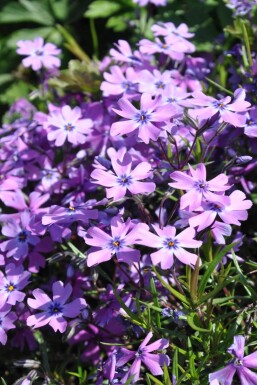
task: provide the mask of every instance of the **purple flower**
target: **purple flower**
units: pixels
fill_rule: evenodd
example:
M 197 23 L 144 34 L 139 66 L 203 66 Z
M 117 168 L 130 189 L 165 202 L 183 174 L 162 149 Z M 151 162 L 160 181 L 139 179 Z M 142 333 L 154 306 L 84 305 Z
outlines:
M 150 247 L 154 248 L 158 248 L 159 250 L 155 252 L 150 254 L 152 261 L 154 265 L 160 263 L 162 269 L 167 269 L 173 266 L 174 262 L 174 256 L 181 262 L 188 265 L 195 266 L 198 256 L 185 250 L 184 248 L 199 248 L 202 244 L 202 242 L 194 239 L 195 234 L 195 230 L 191 227 L 188 228 L 182 231 L 180 234 L 176 235 L 176 228 L 172 226 L 167 226 L 162 229 L 155 225 L 153 225 L 156 235 L 150 232 L 145 230 L 145 228 L 138 232 L 140 239 L 140 244 Z
M 246 119 L 246 115 L 241 113 L 246 113 L 251 105 L 249 102 L 245 101 L 245 90 L 238 88 L 234 93 L 234 100 L 231 104 L 231 97 L 227 96 L 219 100 L 212 97 L 206 95 L 199 91 L 195 92 L 192 96 L 194 97 L 191 104 L 202 107 L 190 111 L 191 116 L 195 118 L 199 117 L 201 119 L 208 119 L 214 115 L 218 113 L 219 122 L 225 122 L 230 124 L 236 127 L 241 127 L 245 125 Z
M 218 380 L 219 384 L 224 385 L 230 385 L 236 372 L 239 377 L 242 385 L 257 385 L 257 374 L 248 369 L 251 368 L 257 368 L 257 351 L 245 357 L 244 358 L 244 353 L 245 337 L 240 335 L 234 337 L 234 342 L 227 351 L 234 356 L 233 360 L 224 368 L 217 371 L 213 373 L 209 374 L 209 381 Z
M 94 179 L 94 183 L 107 187 L 106 192 L 107 198 L 113 198 L 114 200 L 118 200 L 122 198 L 127 194 L 127 190 L 131 192 L 131 194 L 149 194 L 155 190 L 155 184 L 151 182 L 141 182 L 141 180 L 151 177 L 151 165 L 146 162 L 140 162 L 132 171 L 132 160 L 130 154 L 126 152 L 126 148 L 121 148 L 112 158 L 112 164 L 115 174 L 111 171 L 99 168 L 95 169 L 90 175 Z
M 59 112 L 59 110 L 54 110 L 48 118 L 47 124 L 54 129 L 48 133 L 47 137 L 49 141 L 55 140 L 55 145 L 59 147 L 63 145 L 66 139 L 71 143 L 75 145 L 81 144 L 85 143 L 87 139 L 86 135 L 90 134 L 90 129 L 93 125 L 92 119 L 81 119 L 82 116 L 80 107 L 75 107 L 73 110 L 69 105 L 64 105 Z
M 137 83 L 134 69 L 130 67 L 126 69 L 125 75 L 119 66 L 112 66 L 110 69 L 111 73 L 104 72 L 103 76 L 104 76 L 105 80 L 101 84 L 100 88 L 103 92 L 104 96 L 124 94 L 128 96 L 128 95 L 135 94 L 137 87 Z
M 21 40 L 17 42 L 18 48 L 16 52 L 21 55 L 29 56 L 21 61 L 26 68 L 31 66 L 34 71 L 37 71 L 43 67 L 51 69 L 53 68 L 60 67 L 60 59 L 55 56 L 60 54 L 61 50 L 57 48 L 54 44 L 50 43 L 46 43 L 44 46 L 44 41 L 42 37 L 36 37 L 33 41 L 27 40 Z
M 6 331 L 10 330 L 15 328 L 15 325 L 12 323 L 17 320 L 17 316 L 14 312 L 10 312 L 11 306 L 12 305 L 6 304 L 4 306 L 0 308 L 0 343 L 4 345 L 6 344 L 7 340 L 7 336 Z
M 20 216 L 20 223 L 17 221 L 11 221 L 3 226 L 2 230 L 2 234 L 12 239 L 0 243 L 0 247 L 1 251 L 7 252 L 6 257 L 13 257 L 16 261 L 23 257 L 23 259 L 28 255 L 29 249 L 29 245 L 36 245 L 40 240 L 38 236 L 32 234 L 30 230 L 29 224 L 30 220 L 30 213 L 27 211 L 23 211 Z
M 169 346 L 169 341 L 166 339 L 160 339 L 154 342 L 147 346 L 147 344 L 153 336 L 153 332 L 149 332 L 142 343 L 140 345 L 137 351 L 131 351 L 125 348 L 120 348 L 121 356 L 117 360 L 117 367 L 123 366 L 130 360 L 135 359 L 131 366 L 129 370 L 123 378 L 121 383 L 126 383 L 127 379 L 133 376 L 133 384 L 137 381 L 139 377 L 141 364 L 142 363 L 148 368 L 153 375 L 162 375 L 163 373 L 161 366 L 169 366 L 170 362 L 169 357 L 165 354 L 154 354 L 150 352 L 164 349 Z
M 202 207 L 196 210 L 197 214 L 200 210 L 199 214 L 189 219 L 190 226 L 194 227 L 198 226 L 198 232 L 209 226 L 215 221 L 217 214 L 225 223 L 230 224 L 240 225 L 240 221 L 246 220 L 248 216 L 247 209 L 251 208 L 252 204 L 251 200 L 245 200 L 246 197 L 244 193 L 239 190 L 235 190 L 229 195 L 227 203 L 225 199 L 222 203 L 220 202 L 203 202 Z
M 231 187 L 227 185 L 228 177 L 224 174 L 220 174 L 214 178 L 209 181 L 206 181 L 206 169 L 204 164 L 201 163 L 197 165 L 196 170 L 195 170 L 188 164 L 191 176 L 184 172 L 178 171 L 173 172 L 170 176 L 175 180 L 175 183 L 168 183 L 171 187 L 189 191 L 181 197 L 180 204 L 180 208 L 183 209 L 189 206 L 189 209 L 192 210 L 196 209 L 201 205 L 203 197 L 204 198 L 209 201 L 224 202 L 224 197 L 215 193 L 218 192 L 224 192 Z
M 138 52 L 133 53 L 129 44 L 126 40 L 117 40 L 119 41 L 115 45 L 117 49 L 112 48 L 110 51 L 111 56 L 112 55 L 115 60 L 119 61 L 136 65 L 142 65 L 140 55 Z
M 66 303 L 72 293 L 72 286 L 68 283 L 65 287 L 62 281 L 58 281 L 52 284 L 53 296 L 52 300 L 43 290 L 39 289 L 35 289 L 32 293 L 34 295 L 35 299 L 28 298 L 28 305 L 32 308 L 37 310 L 41 310 L 41 312 L 34 315 L 29 316 L 27 320 L 27 326 L 33 326 L 33 328 L 39 328 L 48 324 L 53 328 L 55 332 L 59 330 L 61 333 L 65 332 L 67 326 L 67 322 L 65 318 L 73 318 L 77 317 L 80 313 L 86 306 L 86 301 L 82 298 L 78 298 L 67 304 Z
M 146 225 L 141 223 L 136 225 L 129 219 L 123 223 L 119 217 L 114 217 L 111 222 L 111 236 L 97 227 L 93 227 L 88 230 L 85 241 L 88 245 L 96 247 L 97 249 L 90 251 L 89 250 L 87 264 L 89 267 L 109 260 L 116 254 L 118 261 L 130 264 L 134 262 L 138 262 L 140 258 L 140 251 L 131 248 L 138 238 L 138 232 L 146 227 Z
M 150 94 L 144 93 L 141 97 L 139 110 L 134 107 L 126 98 L 122 98 L 117 102 L 121 110 L 113 109 L 117 114 L 128 120 L 113 123 L 111 127 L 111 135 L 114 136 L 127 134 L 137 130 L 138 136 L 144 143 L 148 144 L 150 140 L 156 141 L 162 131 L 155 123 L 162 123 L 166 120 L 171 120 L 173 108 L 170 106 L 165 106 L 161 105 L 161 101 L 158 97 L 153 100 Z
M 16 265 L 12 263 L 7 265 L 5 269 L 6 275 L 4 275 L 0 270 L 0 308 L 6 303 L 13 305 L 17 302 L 22 302 L 26 294 L 20 291 L 29 283 L 28 281 L 32 273 L 25 271 L 22 265 L 18 266 L 14 266 Z

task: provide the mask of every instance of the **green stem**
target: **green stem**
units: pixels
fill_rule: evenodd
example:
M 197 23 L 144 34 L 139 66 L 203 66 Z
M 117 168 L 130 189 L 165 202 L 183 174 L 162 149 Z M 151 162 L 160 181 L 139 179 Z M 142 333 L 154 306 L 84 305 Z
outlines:
M 90 28 L 92 39 L 94 52 L 94 56 L 97 58 L 99 54 L 99 48 L 97 32 L 95 27 L 95 23 L 93 19 L 91 17 L 89 20 L 90 24 Z

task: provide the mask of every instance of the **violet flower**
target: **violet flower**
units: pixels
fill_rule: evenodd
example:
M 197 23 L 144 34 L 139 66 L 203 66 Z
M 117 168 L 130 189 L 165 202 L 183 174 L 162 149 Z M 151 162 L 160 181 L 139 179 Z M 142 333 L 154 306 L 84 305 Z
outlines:
M 168 183 L 171 187 L 189 191 L 183 195 L 180 200 L 180 208 L 183 209 L 187 207 L 191 210 L 197 209 L 201 205 L 203 197 L 204 198 L 209 201 L 222 202 L 228 198 L 217 194 L 216 194 L 227 190 L 231 187 L 227 185 L 228 181 L 228 177 L 224 174 L 220 174 L 214 178 L 209 181 L 206 180 L 206 169 L 204 163 L 197 164 L 196 171 L 188 164 L 191 175 L 186 174 L 185 172 L 177 171 L 173 172 L 170 176 L 175 180 L 175 183 Z
M 167 226 L 160 230 L 159 226 L 153 225 L 156 235 L 150 232 L 145 230 L 145 228 L 139 229 L 138 234 L 140 238 L 140 244 L 153 248 L 158 248 L 159 250 L 155 252 L 150 254 L 153 265 L 160 263 L 162 269 L 167 269 L 172 267 L 174 263 L 174 255 L 181 263 L 189 265 L 194 266 L 198 258 L 197 254 L 190 253 L 183 248 L 199 248 L 202 244 L 202 242 L 194 239 L 195 234 L 195 230 L 191 227 L 188 228 L 182 231 L 180 234 L 176 235 L 176 228 L 172 226 Z
M 6 275 L 4 275 L 0 270 L 0 308 L 6 303 L 14 305 L 18 302 L 22 302 L 26 294 L 21 291 L 29 282 L 28 281 L 32 273 L 25 271 L 22 265 L 18 266 L 12 263 L 7 265 L 5 269 Z
M 122 98 L 117 102 L 121 110 L 113 109 L 113 111 L 127 120 L 116 122 L 111 125 L 111 135 L 115 136 L 127 134 L 136 131 L 139 137 L 144 143 L 148 144 L 150 140 L 156 141 L 161 132 L 161 128 L 155 123 L 162 123 L 166 120 L 170 120 L 173 113 L 173 108 L 170 106 L 163 106 L 159 97 L 152 99 L 151 94 L 144 93 L 141 97 L 139 110 L 134 107 L 126 98 Z
M 86 306 L 86 301 L 82 298 L 77 298 L 71 302 L 67 304 L 66 303 L 72 293 L 72 286 L 68 283 L 65 287 L 62 281 L 58 281 L 52 284 L 53 296 L 52 300 L 43 290 L 39 289 L 34 289 L 32 293 L 36 299 L 29 298 L 27 302 L 30 307 L 37 310 L 41 310 L 41 312 L 34 315 L 29 316 L 27 319 L 27 326 L 33 326 L 33 328 L 39 328 L 48 324 L 53 328 L 55 332 L 58 331 L 64 333 L 67 327 L 67 322 L 65 318 L 73 318 L 77 317 L 80 313 Z
M 241 127 L 245 125 L 246 120 L 246 116 L 245 114 L 251 105 L 249 102 L 245 101 L 245 90 L 238 88 L 234 93 L 234 100 L 231 104 L 231 97 L 227 96 L 219 100 L 212 97 L 206 95 L 199 91 L 196 92 L 192 95 L 194 98 L 191 103 L 200 107 L 190 111 L 190 115 L 195 118 L 208 119 L 212 117 L 213 115 L 218 114 L 219 122 L 225 122 L 230 124 L 236 127 Z
M 93 125 L 92 119 L 82 119 L 81 109 L 78 107 L 71 109 L 69 105 L 64 105 L 59 112 L 59 110 L 54 110 L 48 118 L 47 124 L 53 129 L 48 133 L 47 137 L 49 141 L 55 140 L 55 145 L 59 147 L 63 145 L 66 139 L 71 143 L 75 145 L 81 144 L 85 143 L 87 139 L 86 135 L 90 134 L 90 129 Z
M 3 226 L 2 230 L 2 234 L 12 239 L 10 239 L 0 243 L 0 250 L 6 252 L 6 257 L 12 257 L 16 260 L 20 260 L 20 258 L 24 259 L 28 255 L 29 251 L 29 245 L 36 245 L 40 240 L 38 236 L 32 234 L 30 230 L 29 223 L 31 218 L 29 211 L 23 211 L 20 216 L 20 223 L 17 221 L 11 221 Z
M 93 246 L 98 249 L 92 249 L 88 254 L 87 265 L 90 267 L 109 260 L 116 254 L 118 261 L 130 264 L 134 262 L 138 262 L 140 258 L 140 252 L 130 247 L 138 240 L 138 231 L 145 229 L 146 224 L 140 223 L 135 225 L 130 219 L 123 223 L 119 217 L 114 217 L 111 222 L 111 236 L 97 227 L 93 227 L 88 230 L 85 240 L 86 244 Z
M 125 348 L 121 348 L 120 352 L 122 356 L 117 359 L 117 367 L 123 366 L 129 361 L 133 359 L 134 360 L 129 370 L 123 378 L 121 383 L 126 383 L 127 379 L 133 376 L 133 384 L 139 379 L 140 369 L 142 363 L 148 368 L 153 375 L 161 375 L 164 373 L 160 366 L 169 366 L 170 362 L 169 357 L 165 354 L 160 353 L 156 354 L 150 353 L 153 351 L 165 349 L 169 346 L 169 341 L 163 338 L 156 341 L 147 346 L 148 343 L 154 334 L 150 331 L 140 345 L 137 351 L 131 351 Z
M 257 368 L 257 351 L 249 355 L 244 357 L 245 336 L 239 335 L 234 337 L 234 342 L 227 351 L 234 356 L 233 360 L 224 368 L 210 374 L 209 375 L 209 381 L 218 380 L 218 383 L 222 385 L 231 385 L 236 372 L 239 377 L 240 381 L 242 385 L 257 385 L 257 373 L 251 371 L 249 368 Z
M 132 159 L 129 153 L 127 153 L 125 148 L 121 148 L 112 159 L 112 164 L 115 174 L 111 171 L 99 168 L 95 169 L 91 174 L 91 176 L 94 180 L 93 182 L 105 187 L 107 187 L 106 192 L 107 198 L 113 198 L 114 200 L 118 200 L 122 198 L 127 194 L 127 189 L 132 194 L 149 194 L 155 190 L 155 184 L 152 182 L 142 182 L 142 180 L 152 176 L 151 165 L 147 162 L 141 162 L 132 170 Z
M 15 328 L 14 321 L 18 320 L 17 319 L 17 315 L 13 312 L 11 311 L 10 313 L 11 307 L 11 305 L 7 304 L 4 305 L 4 306 L 0 308 L 0 343 L 4 345 L 6 344 L 7 340 L 7 336 L 6 332 L 11 329 L 13 329 Z
M 37 71 L 43 67 L 51 69 L 60 67 L 60 59 L 55 56 L 61 54 L 61 50 L 57 48 L 54 44 L 50 43 L 43 44 L 45 43 L 42 37 L 36 37 L 33 41 L 27 40 L 21 40 L 17 42 L 18 48 L 16 52 L 21 55 L 29 56 L 21 61 L 26 68 L 31 66 L 34 71 Z

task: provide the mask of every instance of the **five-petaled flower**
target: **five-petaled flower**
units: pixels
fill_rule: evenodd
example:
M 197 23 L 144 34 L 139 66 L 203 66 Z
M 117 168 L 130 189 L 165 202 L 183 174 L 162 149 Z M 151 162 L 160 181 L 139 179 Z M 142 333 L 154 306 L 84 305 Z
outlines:
M 213 373 L 209 374 L 209 380 L 211 384 L 213 380 L 217 380 L 220 385 L 231 385 L 236 372 L 239 377 L 242 385 L 257 385 L 257 373 L 252 372 L 249 368 L 257 368 L 257 351 L 249 355 L 244 357 L 245 336 L 239 335 L 234 337 L 234 342 L 227 351 L 234 356 L 233 360 L 225 367 Z
M 82 117 L 81 109 L 78 107 L 73 108 L 72 110 L 70 106 L 66 105 L 59 110 L 53 110 L 48 118 L 47 124 L 52 129 L 48 133 L 47 137 L 49 141 L 55 141 L 55 145 L 59 147 L 63 145 L 66 139 L 71 143 L 75 145 L 81 144 L 85 143 L 87 139 L 87 135 L 90 133 L 90 129 L 93 127 L 93 123 L 91 119 L 81 119 Z
M 66 303 L 72 293 L 72 287 L 69 283 L 65 286 L 62 281 L 58 281 L 52 284 L 53 296 L 53 300 L 42 290 L 38 288 L 38 289 L 33 290 L 32 294 L 34 295 L 35 299 L 28 298 L 28 304 L 32 309 L 41 310 L 41 312 L 34 315 L 29 316 L 27 319 L 27 326 L 33 326 L 33 328 L 39 328 L 48 324 L 56 331 L 65 332 L 67 326 L 67 322 L 65 318 L 73 318 L 77 317 L 86 306 L 86 301 L 82 298 L 77 298 L 71 302 L 67 304 Z
M 18 48 L 16 52 L 21 55 L 25 55 L 28 56 L 21 61 L 26 68 L 31 66 L 34 71 L 37 71 L 43 67 L 51 69 L 60 67 L 60 59 L 55 56 L 61 54 L 61 50 L 56 47 L 53 43 L 48 43 L 44 44 L 44 41 L 42 37 L 36 37 L 33 41 L 27 40 L 21 40 L 17 42 Z

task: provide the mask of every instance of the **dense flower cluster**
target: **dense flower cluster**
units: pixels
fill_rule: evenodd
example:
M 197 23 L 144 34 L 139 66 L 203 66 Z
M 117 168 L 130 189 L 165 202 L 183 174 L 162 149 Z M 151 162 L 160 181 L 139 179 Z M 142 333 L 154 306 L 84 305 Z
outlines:
M 237 230 L 242 221 L 246 221 L 253 201 L 248 197 L 254 187 L 247 174 L 256 167 L 256 161 L 235 152 L 241 143 L 257 136 L 256 106 L 243 87 L 233 87 L 233 97 L 221 92 L 216 97 L 207 95 L 207 86 L 201 74 L 210 72 L 210 63 L 202 57 L 193 56 L 196 47 L 190 40 L 194 35 L 184 23 L 177 26 L 171 22 L 160 22 L 152 25 L 152 40 L 141 38 L 135 51 L 126 40 L 119 40 L 110 51 L 107 67 L 100 63 L 102 100 L 95 100 L 92 94 L 77 98 L 76 105 L 63 95 L 56 95 L 43 112 L 21 98 L 9 111 L 9 120 L 3 126 L 0 140 L 1 150 L 0 198 L 2 203 L 0 252 L 0 343 L 17 346 L 17 339 L 32 349 L 37 346 L 34 330 L 40 328 L 44 333 L 63 332 L 70 348 L 79 351 L 81 360 L 99 368 L 89 380 L 96 384 L 116 384 L 135 383 L 150 372 L 152 376 L 167 375 L 173 357 L 180 353 L 185 361 L 195 366 L 196 356 L 190 343 L 190 356 L 186 352 L 184 335 L 187 331 L 184 322 L 198 332 L 210 332 L 212 307 L 233 296 L 222 280 L 232 266 L 224 267 L 228 257 L 236 260 L 237 279 L 245 285 L 237 262 L 244 260 L 237 255 L 244 235 Z M 243 384 L 257 384 L 257 375 L 247 368 L 257 368 L 255 352 L 244 358 L 244 337 L 237 335 L 228 351 L 236 358 L 225 367 L 209 375 L 210 384 L 230 385 L 236 372 Z M 60 66 L 60 49 L 38 37 L 31 41 L 19 41 L 17 53 L 27 56 L 22 62 L 25 67 L 47 71 Z M 214 294 L 224 289 L 224 296 L 213 302 L 205 285 L 221 270 Z M 133 1 L 142 7 L 149 3 L 165 7 L 166 0 Z M 171 330 L 175 328 L 175 338 L 181 342 L 181 349 L 174 348 Z M 221 246 L 231 244 L 234 238 L 238 241 L 229 248 L 219 257 Z M 51 276 L 47 281 L 39 280 L 48 269 Z M 205 274 L 198 291 L 199 270 Z M 218 262 L 211 272 L 213 258 Z M 195 312 L 196 321 L 191 316 L 191 307 Z M 198 297 L 201 291 L 205 296 L 203 301 Z M 226 338 L 221 333 L 216 341 Z M 176 384 L 176 371 L 172 383 Z M 203 320 L 206 311 L 208 321 Z M 217 333 L 223 326 L 217 325 Z

